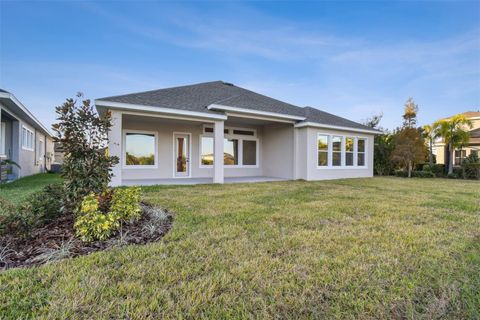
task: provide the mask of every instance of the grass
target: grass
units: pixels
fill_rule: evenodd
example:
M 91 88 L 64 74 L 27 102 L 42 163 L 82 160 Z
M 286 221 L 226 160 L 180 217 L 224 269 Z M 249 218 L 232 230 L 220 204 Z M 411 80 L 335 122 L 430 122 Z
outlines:
M 123 318 L 139 319 L 160 318 L 337 318 L 479 319 L 480 312 L 480 183 L 471 181 L 432 179 L 375 178 L 316 182 L 283 182 L 251 184 L 143 187 L 143 200 L 171 209 L 175 214 L 173 229 L 161 242 L 144 246 L 131 246 L 29 269 L 10 270 L 0 275 L 0 318 L 96 318 L 100 319 Z
M 30 195 L 42 189 L 45 185 L 53 183 L 57 183 L 61 182 L 61 177 L 57 174 L 51 174 L 45 173 L 25 177 L 14 181 L 10 183 L 0 184 L 0 197 L 1 197 L 14 204 L 22 203 L 26 198 Z

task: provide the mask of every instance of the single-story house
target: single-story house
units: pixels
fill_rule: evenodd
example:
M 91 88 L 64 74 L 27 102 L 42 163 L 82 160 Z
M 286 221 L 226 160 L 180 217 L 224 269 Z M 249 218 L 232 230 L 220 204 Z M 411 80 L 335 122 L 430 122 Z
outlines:
M 10 92 L 0 89 L 0 160 L 10 159 L 20 165 L 20 168 L 8 165 L 0 166 L 2 171 L 0 175 L 1 180 L 10 180 L 16 178 L 44 172 L 48 171 L 53 160 L 53 139 L 48 129 Z
M 99 114 L 111 113 L 113 124 L 109 136 L 108 153 L 119 157 L 120 162 L 113 170 L 112 185 L 200 183 L 217 183 L 247 181 L 289 180 L 296 179 L 315 180 L 345 178 L 371 177 L 373 173 L 374 136 L 378 131 L 358 123 L 309 107 L 300 107 L 274 99 L 222 81 L 216 81 L 150 91 L 103 98 L 94 101 Z
M 468 111 L 461 114 L 463 115 L 472 122 L 472 128 L 468 128 L 470 135 L 469 143 L 464 147 L 455 149 L 453 153 L 453 164 L 456 166 L 460 166 L 463 160 L 468 156 L 473 153 L 480 155 L 480 111 Z M 448 150 L 448 146 L 444 142 L 442 138 L 439 138 L 435 141 L 432 152 L 436 155 L 436 163 L 441 164 L 447 164 L 449 160 L 450 154 Z M 450 118 L 450 117 L 442 119 L 445 120 Z

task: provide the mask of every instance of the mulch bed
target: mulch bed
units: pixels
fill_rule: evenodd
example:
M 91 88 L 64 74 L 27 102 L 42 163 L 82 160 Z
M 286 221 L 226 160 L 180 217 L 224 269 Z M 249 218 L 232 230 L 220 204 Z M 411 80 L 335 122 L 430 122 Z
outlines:
M 62 217 L 48 224 L 34 230 L 28 239 L 17 237 L 13 235 L 8 235 L 0 236 L 0 272 L 7 269 L 18 267 L 24 267 L 43 264 L 58 260 L 60 256 L 58 253 L 59 249 L 64 249 L 62 258 L 69 258 L 87 254 L 98 251 L 102 251 L 121 246 L 135 244 L 144 244 L 160 240 L 171 228 L 173 220 L 172 215 L 165 210 L 165 218 L 160 223 L 156 219 L 155 226 L 152 231 L 148 231 L 147 227 L 152 225 L 154 219 L 148 212 L 153 209 L 160 210 L 142 202 L 142 215 L 140 219 L 132 223 L 128 223 L 123 225 L 121 230 L 107 240 L 90 242 L 83 242 L 79 239 L 75 237 L 74 224 L 74 215 L 70 214 Z M 49 259 L 44 257 L 55 251 L 57 253 L 54 258 Z

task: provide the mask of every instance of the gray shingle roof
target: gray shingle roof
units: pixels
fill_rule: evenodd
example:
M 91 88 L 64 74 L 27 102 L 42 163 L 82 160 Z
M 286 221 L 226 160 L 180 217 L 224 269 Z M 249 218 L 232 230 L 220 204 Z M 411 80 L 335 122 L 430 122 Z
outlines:
M 319 110 L 311 107 L 304 108 L 280 101 L 222 81 L 216 81 L 149 91 L 109 97 L 102 98 L 97 100 L 158 107 L 169 108 L 208 113 L 216 113 L 206 108 L 210 105 L 215 104 L 227 106 L 282 114 L 295 116 L 306 117 L 306 121 L 330 125 L 341 126 L 359 129 L 367 129 L 372 130 L 372 128 L 363 125 Z

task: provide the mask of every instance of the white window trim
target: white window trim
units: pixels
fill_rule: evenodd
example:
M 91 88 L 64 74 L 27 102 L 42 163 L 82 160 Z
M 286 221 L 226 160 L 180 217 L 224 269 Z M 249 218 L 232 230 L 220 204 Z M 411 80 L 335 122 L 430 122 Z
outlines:
M 39 141 L 38 155 L 38 159 L 39 161 L 43 161 L 45 156 L 45 153 L 42 157 L 42 153 L 44 153 L 45 148 L 45 144 L 43 139 L 40 137 L 39 136 L 38 143 Z M 43 147 L 41 149 L 41 147 L 43 143 Z
M 225 134 L 223 135 L 228 135 L 242 137 L 249 137 L 253 138 L 257 137 L 257 129 L 253 128 L 232 127 L 231 127 L 224 126 L 224 130 L 228 130 L 228 134 L 223 133 Z M 250 136 L 251 135 L 243 135 L 233 134 L 233 130 L 252 131 L 254 134 Z M 211 133 L 209 133 L 205 132 L 205 128 L 209 128 L 213 129 L 213 127 L 212 125 L 204 124 L 203 127 L 202 134 L 205 135 L 209 135 L 213 136 L 213 132 Z
M 231 127 L 226 127 L 223 129 L 228 129 L 229 134 L 224 134 L 224 139 L 234 139 L 238 140 L 238 165 L 224 165 L 224 169 L 236 168 L 253 168 L 251 169 L 260 168 L 259 163 L 260 159 L 259 155 L 260 147 L 260 141 L 257 136 L 257 132 L 256 129 L 249 128 Z M 256 141 L 256 165 L 243 165 L 243 140 L 248 141 Z M 202 137 L 214 137 L 214 133 L 205 133 L 205 127 L 213 127 L 210 125 L 203 125 L 203 133 L 199 137 L 199 169 L 209 169 L 213 168 L 213 165 L 202 165 Z M 254 136 L 240 135 L 233 134 L 233 130 L 237 130 L 254 131 Z
M 173 142 L 173 147 L 172 151 L 173 155 L 173 171 L 172 175 L 174 179 L 191 178 L 192 176 L 192 167 L 191 163 L 192 153 L 192 134 L 187 132 L 173 132 L 172 138 Z M 188 145 L 189 150 L 188 165 L 188 175 L 186 176 L 176 176 L 176 151 L 175 153 L 176 146 L 175 135 L 188 135 L 189 143 L 189 147 Z
M 340 169 L 368 169 L 368 138 L 364 136 L 357 136 L 349 134 L 339 134 L 333 133 L 317 132 L 317 139 L 315 140 L 316 148 L 316 168 L 322 170 L 331 169 L 335 170 Z M 328 136 L 328 165 L 324 166 L 318 166 L 318 155 L 319 151 L 318 144 L 318 136 Z M 341 150 L 342 157 L 342 161 L 340 166 L 333 166 L 333 137 L 342 137 L 342 152 Z M 350 166 L 346 166 L 346 137 L 350 138 L 354 138 L 354 150 L 353 155 L 354 161 L 354 165 Z M 361 166 L 358 166 L 358 140 L 365 140 L 365 151 L 363 152 L 365 156 L 365 165 Z
M 6 123 L 4 122 L 0 122 L 0 158 L 2 158 L 6 157 Z
M 33 131 L 26 127 L 22 125 L 21 140 L 22 149 L 28 151 L 34 151 L 34 144 L 35 136 Z M 31 146 L 26 145 L 24 144 L 28 144 L 28 136 L 29 132 L 31 135 Z M 24 128 L 26 132 L 26 141 L 24 141 L 23 130 Z
M 154 131 L 138 130 L 123 129 L 122 132 L 122 160 L 121 158 L 122 165 L 122 169 L 154 169 L 158 168 L 158 161 L 159 163 L 158 154 L 158 132 Z M 154 165 L 126 165 L 126 139 L 127 133 L 133 133 L 154 134 Z

